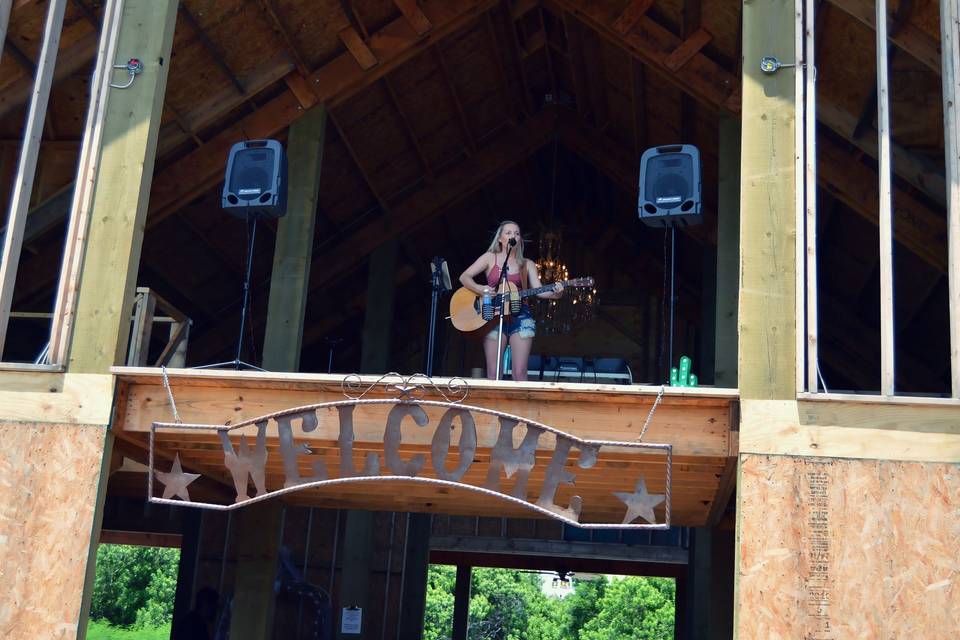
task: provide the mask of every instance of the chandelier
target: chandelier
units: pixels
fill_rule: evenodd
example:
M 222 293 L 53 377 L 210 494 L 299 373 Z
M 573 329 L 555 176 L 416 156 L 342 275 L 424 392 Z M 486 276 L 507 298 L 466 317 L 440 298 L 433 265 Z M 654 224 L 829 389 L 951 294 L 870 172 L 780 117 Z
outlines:
M 567 288 L 560 299 L 540 299 L 536 309 L 538 329 L 543 335 L 556 335 L 569 333 L 594 317 L 596 304 L 596 288 Z M 541 282 L 545 284 L 568 280 L 570 276 L 568 267 L 560 256 L 561 232 L 555 229 L 545 229 L 541 231 L 539 243 L 539 257 L 536 263 L 537 271 Z

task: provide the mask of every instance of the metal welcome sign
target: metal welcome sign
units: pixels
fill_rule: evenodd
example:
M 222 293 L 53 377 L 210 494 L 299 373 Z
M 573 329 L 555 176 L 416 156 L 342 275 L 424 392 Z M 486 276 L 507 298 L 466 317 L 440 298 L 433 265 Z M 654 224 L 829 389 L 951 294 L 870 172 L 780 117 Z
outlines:
M 364 388 L 358 376 L 348 376 L 341 385 L 346 400 L 297 407 L 228 425 L 172 423 L 152 423 L 149 438 L 148 501 L 224 511 L 309 488 L 376 482 L 405 481 L 470 490 L 494 499 L 508 502 L 579 527 L 598 529 L 605 528 L 663 529 L 670 527 L 672 445 L 666 444 L 582 439 L 529 419 L 488 408 L 463 404 L 467 394 L 466 382 L 455 378 L 443 389 L 421 374 L 407 377 L 390 373 Z M 574 494 L 566 505 L 556 504 L 558 487 L 575 484 L 576 472 L 567 470 L 568 464 L 585 470 L 594 466 L 600 453 L 608 447 L 663 455 L 666 482 L 664 494 L 648 494 L 645 477 L 624 478 L 624 491 L 612 492 L 625 505 L 622 523 L 581 523 L 582 499 Z M 235 484 L 236 500 L 230 505 L 191 501 L 187 486 L 202 475 L 183 471 L 178 452 L 169 472 L 154 470 L 155 436 L 158 432 L 182 431 L 216 432 L 223 450 L 223 463 Z M 382 454 L 368 451 L 362 470 L 356 467 L 353 456 L 355 411 L 371 404 L 389 406 L 382 439 Z M 318 412 L 336 411 L 339 424 L 339 464 L 334 477 L 324 461 L 315 456 L 306 475 L 300 461 L 309 461 L 313 452 L 296 435 L 313 432 L 319 424 Z M 499 429 L 482 486 L 462 482 L 466 472 L 476 461 L 478 416 L 493 416 Z M 429 469 L 424 453 L 403 459 L 400 449 L 403 421 L 410 419 L 419 427 L 428 427 L 430 420 L 424 408 L 444 410 L 432 434 Z M 535 452 L 547 432 L 555 437 L 543 439 L 554 445 L 535 501 L 528 498 L 528 479 L 536 464 Z M 278 439 L 284 474 L 284 487 L 270 490 L 266 484 L 267 436 Z M 446 462 L 451 448 L 451 434 L 459 425 L 458 464 L 451 470 Z M 397 394 L 392 398 L 364 398 L 373 389 L 381 385 Z M 252 426 L 257 430 L 252 448 L 245 434 L 231 439 L 231 432 Z M 501 487 L 501 474 L 508 479 L 516 478 L 509 493 Z M 514 446 L 514 432 L 521 424 L 525 429 L 519 446 Z M 154 478 L 165 487 L 161 498 L 153 495 Z M 657 523 L 653 509 L 664 503 L 664 519 Z M 428 389 L 438 393 L 444 400 L 424 399 Z M 251 480 L 256 493 L 250 496 Z

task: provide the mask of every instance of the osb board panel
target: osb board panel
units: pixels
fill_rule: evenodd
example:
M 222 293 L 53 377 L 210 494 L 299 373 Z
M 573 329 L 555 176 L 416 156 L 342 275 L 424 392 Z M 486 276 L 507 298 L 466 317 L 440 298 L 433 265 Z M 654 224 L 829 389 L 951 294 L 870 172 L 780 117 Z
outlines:
M 954 638 L 960 626 L 960 474 L 960 465 L 745 455 L 741 457 L 738 505 L 737 630 L 739 639 L 805 638 L 823 640 L 850 638 Z
M 5 444 L 0 451 L 0 583 L 0 638 L 72 638 L 76 635 L 105 438 L 105 428 L 89 426 L 0 424 L 0 439 Z

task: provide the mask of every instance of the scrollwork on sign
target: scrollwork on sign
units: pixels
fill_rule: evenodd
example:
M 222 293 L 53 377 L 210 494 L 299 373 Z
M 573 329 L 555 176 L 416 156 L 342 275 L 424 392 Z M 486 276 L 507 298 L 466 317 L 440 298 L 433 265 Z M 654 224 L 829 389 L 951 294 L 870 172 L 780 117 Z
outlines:
M 375 381 L 371 383 L 365 383 L 359 374 L 351 374 L 345 377 L 341 385 L 343 395 L 352 400 L 360 400 L 375 388 L 382 386 L 384 390 L 388 392 L 392 391 L 397 393 L 396 400 L 402 402 L 422 399 L 431 391 L 440 395 L 446 401 L 452 403 L 459 403 L 466 399 L 468 392 L 467 383 L 465 379 L 458 377 L 450 378 L 445 385 L 440 385 L 424 374 L 416 373 L 409 376 L 404 376 L 394 371 L 381 376 Z
M 359 376 L 350 376 L 343 381 L 344 394 L 351 399 L 296 407 L 228 425 L 153 423 L 150 433 L 149 501 L 226 510 L 300 490 L 352 483 L 403 481 L 470 490 L 580 527 L 665 529 L 670 526 L 672 471 L 672 445 L 583 439 L 538 422 L 490 408 L 460 404 L 466 393 L 464 383 L 461 399 L 453 401 L 426 376 L 387 374 L 365 388 Z M 192 502 L 185 488 L 197 475 L 183 473 L 178 462 L 169 474 L 153 471 L 155 433 L 165 430 L 215 432 L 223 452 L 223 464 L 237 489 L 234 505 Z M 605 448 L 627 449 L 663 457 L 665 483 L 654 482 L 663 493 L 650 494 L 644 476 L 623 473 L 623 490 L 609 493 L 626 507 L 622 522 L 580 523 L 584 505 L 581 495 L 572 495 L 580 471 L 594 468 Z M 379 409 L 381 435 L 372 435 L 369 420 L 363 423 L 365 457 L 362 470 L 354 462 L 355 410 L 359 407 L 389 408 L 385 418 Z M 403 431 L 410 437 L 414 430 L 433 429 L 431 436 L 415 438 L 414 442 L 429 442 L 429 457 L 410 446 L 402 447 Z M 531 473 L 538 464 L 538 448 L 544 465 L 533 502 L 528 496 Z M 322 422 L 323 430 L 322 456 L 312 450 L 305 435 L 318 430 Z M 377 385 L 399 392 L 396 398 L 363 398 Z M 478 423 L 485 429 L 484 441 L 493 443 L 488 455 L 478 455 Z M 428 386 L 433 386 L 447 401 L 421 399 Z M 274 459 L 272 489 L 266 473 L 269 456 L 279 452 L 279 460 Z M 153 496 L 153 478 L 165 484 L 163 498 Z M 496 423 L 477 422 L 477 415 L 493 416 Z M 483 479 L 481 487 L 464 482 L 467 477 Z M 454 468 L 447 466 L 457 436 Z M 467 473 L 475 465 L 485 466 L 480 475 Z M 663 517 L 659 522 L 655 512 L 663 503 Z M 504 478 L 513 482 L 510 489 L 500 486 Z M 330 444 L 336 428 L 340 427 L 335 446 Z M 257 492 L 252 498 L 249 494 L 251 480 Z M 254 447 L 247 441 L 255 433 Z M 329 477 L 334 468 L 339 477 Z M 558 505 L 558 494 L 566 496 Z M 639 518 L 647 524 L 633 524 Z

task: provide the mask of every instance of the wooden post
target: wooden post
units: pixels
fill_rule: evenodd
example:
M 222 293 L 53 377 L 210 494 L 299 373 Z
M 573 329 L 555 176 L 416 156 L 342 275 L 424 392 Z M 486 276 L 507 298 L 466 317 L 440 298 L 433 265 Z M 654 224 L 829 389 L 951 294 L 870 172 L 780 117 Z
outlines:
M 740 143 L 740 122 L 736 117 L 722 112 L 719 123 L 719 170 L 717 230 L 716 301 L 714 384 L 719 387 L 737 388 L 737 324 L 739 239 Z
M 960 0 L 940 0 L 941 28 L 942 76 L 946 166 L 948 223 L 948 266 L 950 322 L 950 347 L 952 394 L 953 398 L 960 398 L 960 118 L 957 113 L 960 108 L 960 31 Z
M 283 516 L 283 506 L 277 501 L 268 501 L 263 503 L 247 506 L 237 511 L 236 541 L 237 551 L 237 565 L 230 631 L 230 638 L 237 640 L 258 640 L 272 637 L 273 619 L 275 604 L 274 583 L 276 578 L 278 554 L 282 536 Z
M 878 222 L 880 246 L 879 251 L 880 273 L 881 383 L 881 394 L 894 395 L 895 389 L 894 279 L 893 272 L 893 225 L 889 114 L 887 15 L 887 0 L 876 0 L 877 93 L 879 154 L 879 218 Z
M 816 1 L 805 0 L 806 27 L 803 31 L 805 35 L 804 84 L 804 170 L 805 186 L 804 195 L 805 257 L 805 275 L 806 311 L 806 391 L 817 392 L 819 388 L 818 320 L 817 273 L 817 167 L 816 142 L 816 61 L 815 57 L 816 43 Z M 798 365 L 798 374 L 802 374 L 803 367 Z M 799 388 L 805 387 L 802 381 Z
M 409 513 L 406 530 L 402 582 L 400 597 L 400 612 L 398 622 L 398 631 L 395 637 L 407 640 L 419 640 L 422 636 L 427 584 L 432 516 L 424 513 Z
M 84 252 L 76 311 L 67 369 L 76 372 L 104 372 L 123 357 L 128 339 L 129 320 L 155 158 L 156 141 L 161 115 L 177 8 L 177 0 L 125 0 L 117 49 L 120 58 L 136 57 L 143 61 L 144 69 L 129 89 L 110 89 L 104 118 L 100 162 L 94 187 L 91 215 L 86 244 L 97 250 Z
M 367 294 L 361 353 L 361 373 L 385 373 L 388 366 L 390 350 L 390 338 L 392 330 L 394 298 L 395 294 L 394 275 L 396 268 L 399 245 L 398 239 L 392 238 L 374 250 L 370 257 Z
M 278 226 L 268 307 L 263 362 L 264 368 L 274 371 L 297 372 L 299 364 L 308 281 L 311 259 L 326 115 L 325 107 L 319 105 L 291 125 L 288 141 L 289 178 L 287 215 L 281 218 Z M 273 630 L 273 614 L 275 602 L 274 585 L 282 527 L 280 510 L 259 505 L 254 508 L 258 526 L 237 528 L 237 545 L 241 552 L 237 567 L 237 604 L 245 602 L 245 606 L 233 606 L 231 622 L 231 638 L 254 639 L 271 637 Z M 243 550 L 261 550 L 256 554 L 248 556 Z
M 455 593 L 452 632 L 452 640 L 467 640 L 468 636 L 469 624 L 468 620 L 471 588 L 472 567 L 468 565 L 462 565 L 458 564 L 456 570 Z
M 348 512 L 345 527 L 339 602 L 341 608 L 358 607 L 361 611 L 361 638 L 369 637 L 367 633 L 371 612 L 369 607 L 370 577 L 370 561 L 373 554 L 373 512 L 353 510 Z M 336 625 L 336 637 L 341 640 L 356 640 L 357 634 L 340 634 L 342 611 L 334 611 L 333 620 Z
M 785 68 L 767 76 L 760 69 L 760 60 L 766 55 L 790 62 L 794 55 L 794 0 L 760 0 L 743 4 L 743 69 L 740 234 L 739 364 L 737 370 L 742 399 L 796 399 L 797 331 L 795 260 L 796 209 L 795 118 L 795 69 Z
M 30 204 L 40 146 L 59 45 L 66 0 L 51 0 L 47 12 L 42 47 L 37 67 L 32 96 L 23 138 L 23 142 L 3 242 L 3 253 L 0 262 L 0 356 L 3 352 L 22 245 L 23 233 Z M 4 40 L 0 38 L 0 48 Z
M 265 337 L 263 367 L 271 371 L 297 372 L 299 364 L 309 276 L 311 264 L 318 193 L 325 133 L 326 107 L 321 105 L 313 108 L 290 126 L 287 151 L 289 170 L 287 215 L 279 219 L 270 288 Z
M 4 46 L 13 0 L 0 0 L 0 59 L 2 59 L 2 53 L 5 48 Z

